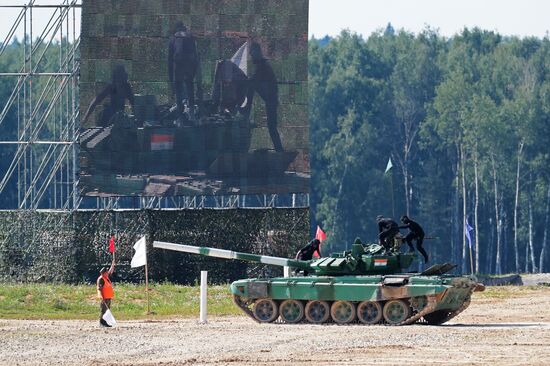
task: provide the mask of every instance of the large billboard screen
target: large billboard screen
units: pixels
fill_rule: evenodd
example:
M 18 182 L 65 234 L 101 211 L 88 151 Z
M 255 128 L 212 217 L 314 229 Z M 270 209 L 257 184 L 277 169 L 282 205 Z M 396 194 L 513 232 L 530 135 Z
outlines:
M 308 134 L 307 59 L 308 0 L 138 0 L 130 1 L 108 0 L 84 0 L 82 10 L 80 90 L 80 187 L 84 195 L 192 195 L 225 194 L 298 193 L 309 191 L 309 138 Z

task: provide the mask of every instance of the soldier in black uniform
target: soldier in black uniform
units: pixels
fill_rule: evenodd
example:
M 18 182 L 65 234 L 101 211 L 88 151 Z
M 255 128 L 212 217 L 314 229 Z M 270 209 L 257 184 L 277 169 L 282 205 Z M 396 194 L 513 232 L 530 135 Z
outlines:
M 267 123 L 270 136 L 274 145 L 274 149 L 278 152 L 284 152 L 283 148 L 277 128 L 278 87 L 276 78 L 273 70 L 271 66 L 263 56 L 260 44 L 253 42 L 250 48 L 250 53 L 252 60 L 256 67 L 255 72 L 251 77 L 249 83 L 249 87 L 247 97 L 247 103 L 242 112 L 245 116 L 249 117 L 255 92 L 257 92 L 265 103 L 267 118 Z
M 99 126 L 103 127 L 107 127 L 112 117 L 119 111 L 124 111 L 126 98 L 129 101 L 133 112 L 134 108 L 134 96 L 130 85 L 128 82 L 128 75 L 123 65 L 117 65 L 113 70 L 111 83 L 108 83 L 104 89 L 96 96 L 90 105 L 81 124 L 85 125 L 89 117 L 93 112 L 97 105 L 103 101 L 106 97 L 110 97 L 109 104 L 105 105 L 103 110 L 99 118 Z
M 321 257 L 320 246 L 321 243 L 319 239 L 313 239 L 305 246 L 298 251 L 296 255 L 295 259 L 307 261 L 312 259 L 315 252 L 317 252 L 320 258 Z M 304 277 L 308 275 L 308 270 L 303 270 Z M 297 275 L 300 271 L 300 269 L 295 269 L 294 271 Z
M 178 22 L 176 26 L 176 32 L 170 37 L 168 53 L 168 69 L 169 81 L 173 84 L 175 92 L 177 106 L 179 115 L 183 115 L 184 108 L 182 103 L 183 97 L 183 88 L 184 84 L 192 117 L 194 111 L 195 101 L 194 81 L 199 65 L 199 57 L 194 36 L 188 31 L 186 26 L 182 22 Z
M 400 229 L 405 228 L 409 229 L 409 233 L 406 235 L 405 240 L 409 247 L 409 251 L 412 252 L 415 250 L 412 244 L 412 240 L 416 240 L 416 247 L 418 251 L 422 254 L 426 264 L 428 261 L 428 255 L 422 246 L 425 233 L 421 226 L 416 222 L 412 220 L 404 214 L 401 218 L 401 222 L 405 225 L 399 227 Z
M 378 215 L 376 219 L 378 225 L 379 231 L 379 241 L 380 245 L 382 245 L 387 249 L 391 249 L 393 242 L 394 238 L 399 232 L 399 228 L 397 223 L 393 220 L 389 218 L 385 218 L 381 215 Z
M 313 239 L 304 247 L 298 251 L 295 258 L 298 260 L 303 260 L 305 261 L 313 259 L 313 255 L 316 251 L 318 253 L 319 257 L 321 257 L 320 246 L 321 243 L 319 239 Z

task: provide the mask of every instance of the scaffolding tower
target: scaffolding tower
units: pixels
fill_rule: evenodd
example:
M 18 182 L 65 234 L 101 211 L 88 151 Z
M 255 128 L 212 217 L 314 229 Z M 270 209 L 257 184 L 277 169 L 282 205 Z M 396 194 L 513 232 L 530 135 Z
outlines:
M 59 0 L 47 3 L 39 3 L 35 0 L 30 0 L 24 4 L 0 5 L 5 10 L 10 8 L 19 10 L 11 27 L 0 45 L 0 60 L 16 42 L 16 34 L 22 34 L 23 38 L 16 52 L 16 65 L 14 69 L 0 71 L 0 78 L 13 88 L 8 98 L 0 102 L 0 149 L 4 151 L 3 158 L 12 157 L 0 181 L 0 195 L 5 191 L 6 187 L 16 181 L 17 187 L 17 209 L 49 209 L 72 210 L 79 206 L 79 197 L 77 189 L 78 123 L 79 114 L 78 101 L 78 74 L 79 66 L 78 53 L 80 37 L 76 27 L 80 22 L 81 0 Z M 48 18 L 46 26 L 37 26 Z

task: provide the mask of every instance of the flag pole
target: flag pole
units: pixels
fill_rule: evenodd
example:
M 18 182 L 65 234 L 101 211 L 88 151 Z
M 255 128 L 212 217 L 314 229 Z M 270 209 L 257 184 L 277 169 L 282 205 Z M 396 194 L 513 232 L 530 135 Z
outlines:
M 473 260 L 472 247 L 470 242 L 469 253 L 470 251 L 470 258 L 471 270 L 471 274 L 474 274 L 474 267 Z
M 147 309 L 147 314 L 150 314 L 150 303 L 148 285 L 148 270 L 147 257 L 146 255 L 145 268 L 145 289 L 146 293 Z
M 391 157 L 390 155 L 384 174 L 385 174 L 389 172 L 390 174 L 390 185 L 391 189 L 392 209 L 392 217 L 395 217 L 395 204 L 394 199 L 393 174 L 391 170 L 392 170 L 393 166 L 391 159 Z
M 390 172 L 391 186 L 391 190 L 392 208 L 392 217 L 395 217 L 395 211 L 394 194 L 393 177 L 393 175 L 391 171 Z

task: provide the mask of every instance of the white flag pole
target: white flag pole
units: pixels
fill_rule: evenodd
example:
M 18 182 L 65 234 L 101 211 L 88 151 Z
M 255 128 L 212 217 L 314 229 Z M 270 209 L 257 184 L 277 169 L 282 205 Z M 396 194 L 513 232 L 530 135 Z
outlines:
M 200 323 L 207 323 L 207 271 L 201 271 L 200 297 Z
M 150 314 L 150 306 L 148 286 L 148 270 L 147 259 L 146 240 L 146 236 L 143 236 L 135 243 L 133 247 L 135 251 L 134 255 L 131 261 L 131 268 L 135 268 L 145 266 L 145 287 L 147 303 L 147 313 Z
M 145 256 L 145 281 L 146 281 L 145 286 L 147 305 L 147 314 L 149 314 L 151 313 L 150 308 L 150 303 L 148 285 L 148 271 L 147 256 Z M 146 252 L 146 249 L 145 250 Z

